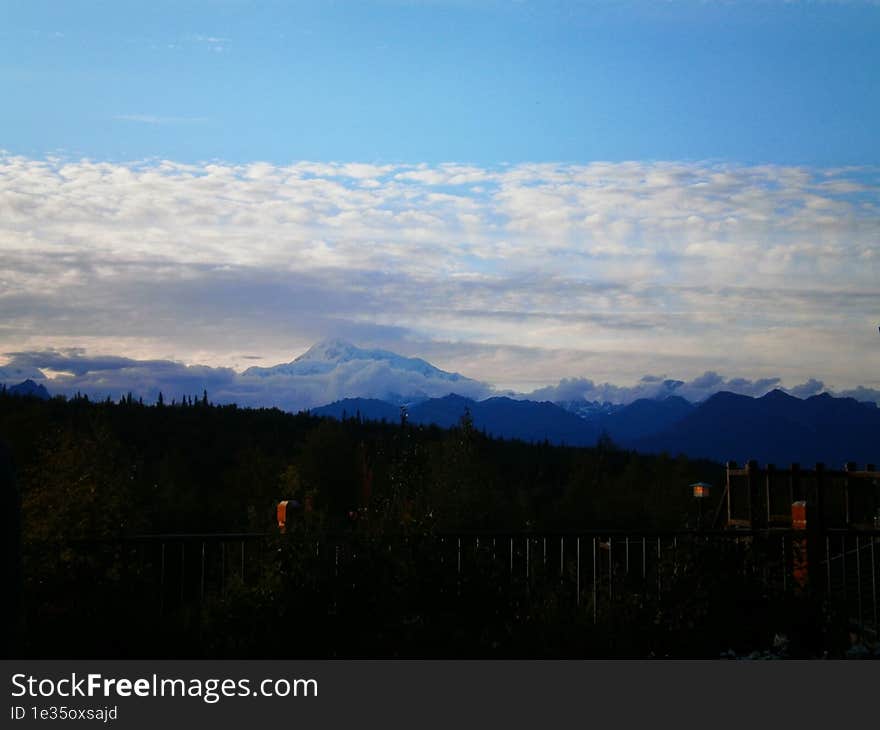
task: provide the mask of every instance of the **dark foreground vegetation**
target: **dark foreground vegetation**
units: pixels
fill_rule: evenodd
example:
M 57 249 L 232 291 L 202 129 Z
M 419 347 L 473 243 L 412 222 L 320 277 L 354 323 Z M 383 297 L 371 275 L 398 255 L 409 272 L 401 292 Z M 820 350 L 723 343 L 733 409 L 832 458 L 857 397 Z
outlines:
M 207 398 L 147 407 L 129 398 L 119 403 L 1 396 L 0 439 L 10 452 L 21 502 L 23 609 L 14 633 L 20 655 L 62 657 L 133 656 L 195 657 L 456 656 L 717 656 L 730 649 L 739 654 L 775 646 L 777 653 L 805 656 L 842 655 L 850 645 L 845 617 L 835 616 L 833 607 L 745 567 L 758 545 L 730 542 L 722 549 L 700 540 L 666 545 L 655 563 L 626 571 L 612 561 L 597 589 L 581 583 L 581 559 L 587 565 L 597 547 L 608 549 L 596 531 L 628 530 L 634 535 L 696 526 L 695 506 L 686 485 L 697 480 L 721 483 L 723 470 L 717 463 L 626 452 L 603 439 L 593 448 L 572 448 L 491 439 L 476 431 L 467 416 L 453 429 L 329 419 L 208 404 Z M 248 533 L 239 540 L 209 541 L 206 569 L 203 539 L 142 537 L 185 533 Z M 542 536 L 579 533 L 594 535 L 549 556 Z M 274 508 L 280 499 L 296 500 L 285 536 L 277 534 Z M 512 547 L 508 535 L 535 535 L 526 554 L 522 538 Z M 465 535 L 463 569 L 457 539 Z

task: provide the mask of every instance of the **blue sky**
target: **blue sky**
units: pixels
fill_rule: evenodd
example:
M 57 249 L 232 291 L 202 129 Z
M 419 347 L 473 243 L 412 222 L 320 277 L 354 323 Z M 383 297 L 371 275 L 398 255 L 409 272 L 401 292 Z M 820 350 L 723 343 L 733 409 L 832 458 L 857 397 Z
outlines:
M 0 18 L 0 366 L 108 362 L 105 355 L 129 358 L 145 384 L 172 362 L 233 370 L 288 361 L 319 339 L 334 336 L 415 356 L 496 386 L 530 392 L 566 380 L 565 393 L 607 383 L 630 387 L 668 377 L 698 383 L 784 384 L 789 387 L 880 390 L 880 71 L 880 3 L 856 1 L 505 2 L 492 0 L 336 2 L 53 2 L 5 0 Z M 108 383 L 100 367 L 77 385 Z
M 369 2 L 55 2 L 6 0 L 0 13 L 0 82 L 9 103 L 0 122 L 2 145 L 10 151 L 38 156 L 54 150 L 101 159 L 249 160 L 342 160 L 404 162 L 475 162 L 724 159 L 738 162 L 830 165 L 880 163 L 880 84 L 880 7 L 867 2 L 754 2 L 505 2 L 499 1 Z

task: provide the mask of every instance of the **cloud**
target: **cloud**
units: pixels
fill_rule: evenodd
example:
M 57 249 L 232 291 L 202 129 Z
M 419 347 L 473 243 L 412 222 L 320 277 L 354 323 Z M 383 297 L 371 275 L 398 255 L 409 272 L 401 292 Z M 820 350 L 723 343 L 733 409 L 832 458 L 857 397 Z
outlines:
M 839 397 L 846 397 L 853 398 L 860 401 L 867 402 L 873 402 L 880 406 L 880 389 L 876 388 L 867 388 L 863 386 L 839 391 L 833 394 Z
M 656 399 L 675 395 L 693 402 L 699 402 L 720 391 L 725 391 L 758 397 L 782 385 L 780 377 L 761 378 L 753 380 L 745 378 L 726 378 L 716 372 L 708 371 L 688 381 L 672 379 L 664 376 L 648 375 L 642 377 L 634 386 L 623 386 L 607 383 L 598 384 L 586 378 L 563 379 L 558 385 L 541 388 L 522 396 L 533 400 L 568 401 L 586 400 L 607 403 L 625 404 L 641 398 Z M 812 386 L 805 384 L 791 389 L 800 392 Z
M 800 398 L 805 398 L 825 392 L 825 387 L 822 381 L 811 378 L 805 383 L 786 389 L 791 395 Z M 874 400 L 874 398 L 857 398 L 860 400 Z
M 836 391 L 826 388 L 823 382 L 814 378 L 790 387 L 784 386 L 780 377 L 748 378 L 727 378 L 714 371 L 708 371 L 687 381 L 652 375 L 643 376 L 634 386 L 623 386 L 607 383 L 598 384 L 587 378 L 562 379 L 557 385 L 540 388 L 519 397 L 542 401 L 564 402 L 584 400 L 593 402 L 625 404 L 641 398 L 656 399 L 675 395 L 695 403 L 703 401 L 715 393 L 724 391 L 758 398 L 776 388 L 802 399 L 827 392 L 837 397 L 850 397 L 860 401 L 880 403 L 880 389 L 861 387 Z
M 411 165 L 354 162 L 224 163 L 185 164 L 163 160 L 122 163 L 1 156 L 0 168 L 0 349 L 19 352 L 83 346 L 90 352 L 117 352 L 138 360 L 166 360 L 242 369 L 244 352 L 270 363 L 286 361 L 318 339 L 334 335 L 408 354 L 429 354 L 439 366 L 523 392 L 588 373 L 594 381 L 637 384 L 645 372 L 674 372 L 687 384 L 709 371 L 735 378 L 801 383 L 818 376 L 831 388 L 880 388 L 876 313 L 880 310 L 877 267 L 880 254 L 880 171 L 867 168 L 824 169 L 687 162 L 633 162 L 578 165 L 539 163 L 485 168 L 467 164 Z
M 37 380 L 41 380 L 45 377 L 44 373 L 37 368 L 25 366 L 19 364 L 11 363 L 4 366 L 0 366 L 0 384 L 12 385 L 17 384 L 27 379 Z
M 0 383 L 11 385 L 28 378 L 44 383 L 53 395 L 83 393 L 98 399 L 109 397 L 116 400 L 129 393 L 153 403 L 161 391 L 168 402 L 187 396 L 196 398 L 208 390 L 212 402 L 253 407 L 276 407 L 295 412 L 350 397 L 376 398 L 392 402 L 408 402 L 455 393 L 478 400 L 498 395 L 541 401 L 565 402 L 578 401 L 625 404 L 641 398 L 656 399 L 676 395 L 698 403 L 721 390 L 757 397 L 779 387 L 801 399 L 826 391 L 822 382 L 813 379 L 790 388 L 782 388 L 781 378 L 727 378 L 710 371 L 688 381 L 646 374 L 633 386 L 597 383 L 587 378 L 564 379 L 557 384 L 525 393 L 508 392 L 463 376 L 451 380 L 443 375 L 409 370 L 392 361 L 359 359 L 307 370 L 281 366 L 237 372 L 230 368 L 191 365 L 169 360 L 140 360 L 117 356 L 91 356 L 80 348 L 63 349 L 6 353 L 11 363 L 0 368 Z M 880 390 L 861 387 L 832 394 L 869 402 L 880 402 Z
M 167 360 L 140 360 L 116 356 L 90 356 L 79 348 L 8 353 L 10 364 L 0 370 L 0 382 L 17 383 L 27 377 L 44 382 L 53 394 L 85 393 L 99 399 L 109 397 L 116 400 L 130 392 L 152 403 L 161 391 L 168 402 L 185 396 L 198 397 L 207 390 L 212 402 L 254 407 L 279 407 L 293 412 L 314 407 L 347 397 L 377 398 L 392 401 L 441 397 L 452 392 L 478 399 L 494 394 L 491 386 L 465 378 L 449 379 L 437 374 L 408 371 L 391 362 L 358 360 L 342 363 L 322 371 L 296 373 L 259 370 L 240 373 L 228 368 L 193 365 Z

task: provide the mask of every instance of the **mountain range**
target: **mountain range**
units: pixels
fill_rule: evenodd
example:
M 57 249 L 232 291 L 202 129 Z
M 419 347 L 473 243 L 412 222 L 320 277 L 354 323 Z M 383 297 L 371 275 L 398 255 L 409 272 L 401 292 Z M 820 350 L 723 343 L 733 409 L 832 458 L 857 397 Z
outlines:
M 360 348 L 343 340 L 331 339 L 319 343 L 291 362 L 270 367 L 251 367 L 231 380 L 233 387 L 211 393 L 220 402 L 277 406 L 293 412 L 312 405 L 312 414 L 337 418 L 350 417 L 396 422 L 405 406 L 410 423 L 453 427 L 468 410 L 477 428 L 497 437 L 576 446 L 593 445 L 605 433 L 620 446 L 646 452 L 684 453 L 694 457 L 742 461 L 750 459 L 781 464 L 796 461 L 805 464 L 819 461 L 838 466 L 846 461 L 873 462 L 880 460 L 880 411 L 875 404 L 825 393 L 802 399 L 777 389 L 758 397 L 720 391 L 697 403 L 673 394 L 679 381 L 667 381 L 650 397 L 624 404 L 583 400 L 538 400 L 543 393 L 510 397 L 482 382 L 438 368 L 423 359 L 403 356 L 386 350 Z M 13 386 L 14 377 L 31 376 L 27 368 L 6 366 L 0 370 L 0 382 L 7 382 L 7 393 L 49 398 L 46 387 L 30 378 Z
M 5 392 L 9 395 L 32 397 L 38 398 L 42 400 L 46 400 L 50 398 L 50 394 L 43 384 L 39 384 L 30 379 L 26 379 L 20 383 L 6 387 Z
M 672 395 L 661 400 L 639 399 L 614 411 L 581 417 L 554 403 L 496 397 L 478 401 L 454 395 L 423 401 L 406 409 L 409 423 L 448 427 L 457 423 L 466 410 L 470 411 L 475 427 L 497 437 L 576 446 L 594 445 L 604 433 L 620 446 L 647 453 L 680 453 L 722 461 L 755 459 L 763 463 L 787 464 L 795 461 L 804 465 L 821 462 L 838 468 L 848 461 L 876 463 L 880 457 L 880 410 L 874 404 L 823 394 L 801 400 L 778 389 L 758 398 L 720 391 L 698 405 Z M 316 415 L 338 418 L 352 417 L 393 422 L 400 418 L 400 406 L 380 400 L 352 398 L 311 410 Z

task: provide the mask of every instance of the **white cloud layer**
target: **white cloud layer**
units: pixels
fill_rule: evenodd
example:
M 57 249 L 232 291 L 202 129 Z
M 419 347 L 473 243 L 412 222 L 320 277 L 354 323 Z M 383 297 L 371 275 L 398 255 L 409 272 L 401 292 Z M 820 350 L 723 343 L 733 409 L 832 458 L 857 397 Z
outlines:
M 527 164 L 498 167 L 333 163 L 185 165 L 165 160 L 119 163 L 0 156 L 0 353 L 78 347 L 148 360 L 170 360 L 235 368 L 286 361 L 323 336 L 338 336 L 428 358 L 440 367 L 523 392 L 573 377 L 636 386 L 645 372 L 670 372 L 688 383 L 707 371 L 755 380 L 777 377 L 790 384 L 820 378 L 837 390 L 880 387 L 878 256 L 880 252 L 880 174 L 871 168 L 819 169 L 703 163 Z
M 0 368 L 0 382 L 11 386 L 28 377 L 47 385 L 53 395 L 83 393 L 95 398 L 117 400 L 129 393 L 153 403 L 161 392 L 168 403 L 187 397 L 198 400 L 203 391 L 209 391 L 211 402 L 252 407 L 276 407 L 295 412 L 350 397 L 375 398 L 394 403 L 410 403 L 454 393 L 478 400 L 497 395 L 561 403 L 582 401 L 624 404 L 643 398 L 655 399 L 675 395 L 697 403 L 723 390 L 758 397 L 778 387 L 802 398 L 828 391 L 823 382 L 814 379 L 787 389 L 778 377 L 756 379 L 727 378 L 710 371 L 686 382 L 648 374 L 631 387 L 597 382 L 584 378 L 563 379 L 558 385 L 544 387 L 528 393 L 502 392 L 488 384 L 438 370 L 426 363 L 397 357 L 373 359 L 363 352 L 351 360 L 335 362 L 294 362 L 269 368 L 255 367 L 240 373 L 230 368 L 190 365 L 168 360 L 138 360 L 116 356 L 95 357 L 78 348 L 65 349 L 10 353 L 10 364 Z M 880 404 L 880 390 L 861 387 L 833 394 Z
M 114 401 L 129 393 L 153 403 L 161 392 L 168 403 L 186 396 L 197 399 L 207 390 L 214 403 L 232 403 L 252 407 L 277 407 L 293 412 L 314 407 L 347 397 L 377 398 L 402 403 L 433 397 L 441 397 L 453 392 L 477 399 L 493 394 L 491 386 L 463 377 L 445 377 L 443 372 L 415 372 L 394 361 L 361 359 L 348 362 L 326 363 L 327 367 L 311 369 L 285 366 L 239 373 L 229 368 L 192 365 L 166 360 L 139 360 L 115 356 L 93 357 L 78 349 L 10 353 L 12 362 L 5 368 L 0 368 L 0 383 L 15 384 L 27 376 L 45 383 L 53 395 L 83 393 L 99 399 L 111 397 Z

